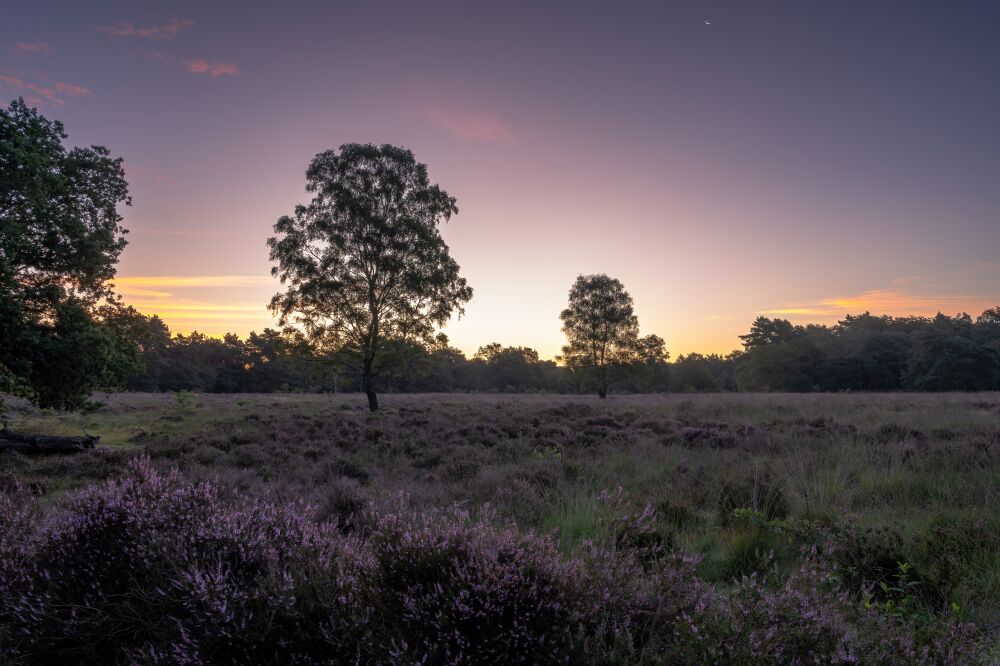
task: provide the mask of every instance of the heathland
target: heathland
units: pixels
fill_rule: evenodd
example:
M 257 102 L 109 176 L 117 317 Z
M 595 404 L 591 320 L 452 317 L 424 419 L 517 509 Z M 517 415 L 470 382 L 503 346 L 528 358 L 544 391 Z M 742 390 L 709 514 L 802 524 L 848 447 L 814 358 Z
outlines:
M 15 535 L 8 515 L 9 540 L 29 540 L 35 557 L 100 558 L 92 518 L 86 531 L 73 522 L 132 493 L 137 516 L 124 522 L 172 539 L 195 529 L 197 511 L 157 523 L 136 498 L 167 505 L 199 482 L 211 482 L 211 501 L 231 512 L 270 503 L 362 550 L 356 570 L 383 570 L 383 583 L 368 582 L 364 619 L 342 612 L 375 632 L 404 632 L 385 653 L 362 654 L 357 644 L 336 647 L 365 660 L 468 658 L 476 634 L 472 614 L 498 626 L 489 655 L 506 659 L 517 645 L 523 654 L 608 661 L 740 660 L 739 648 L 752 660 L 839 662 L 851 659 L 961 661 L 995 653 L 1000 615 L 1000 394 L 731 394 L 588 396 L 473 394 L 387 395 L 379 412 L 370 413 L 362 394 L 209 395 L 185 393 L 100 395 L 103 406 L 88 414 L 61 413 L 10 402 L 6 410 L 20 431 L 101 434 L 102 448 L 71 456 L 45 458 L 0 453 L 0 484 L 20 494 L 25 523 L 46 525 Z M 235 593 L 231 632 L 228 651 L 213 652 L 220 638 L 202 625 L 223 621 L 204 607 L 186 609 L 184 639 L 149 618 L 151 583 L 132 561 L 123 604 L 141 617 L 113 619 L 136 633 L 120 654 L 109 647 L 62 645 L 53 624 L 65 619 L 36 598 L 21 609 L 40 618 L 39 639 L 75 655 L 149 655 L 181 645 L 208 660 L 236 654 L 251 633 L 277 655 L 282 644 L 253 619 L 246 599 L 276 591 L 233 575 L 240 558 L 220 564 L 219 589 L 199 592 L 202 605 Z M 57 596 L 86 610 L 85 595 L 31 580 L 41 599 Z M 292 646 L 302 659 L 335 653 L 302 639 Z M 292 585 L 298 628 L 320 621 L 298 608 L 304 588 Z M 268 561 L 269 576 L 295 577 L 293 560 Z M 470 594 L 490 597 L 467 618 L 460 610 Z M 501 568 L 508 556 L 522 587 L 483 564 Z M 414 615 L 405 620 L 389 612 L 388 593 Z M 588 606 L 584 599 L 601 591 L 606 605 Z M 546 622 L 559 623 L 558 631 L 542 639 Z M 511 612 L 532 617 L 506 627 Z M 130 543 L 117 526 L 116 549 Z M 75 631 L 101 624 L 90 616 Z M 44 539 L 61 534 L 58 548 Z M 13 634 L 19 621 L 4 618 Z

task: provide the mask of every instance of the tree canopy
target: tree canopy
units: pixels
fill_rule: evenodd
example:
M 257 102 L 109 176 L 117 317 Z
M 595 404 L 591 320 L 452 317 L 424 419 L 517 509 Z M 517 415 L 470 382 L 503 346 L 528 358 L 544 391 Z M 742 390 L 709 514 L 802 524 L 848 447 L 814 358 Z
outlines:
M 689 353 L 670 361 L 661 338 L 652 334 L 639 339 L 639 353 L 627 364 L 614 367 L 615 390 L 622 393 L 750 391 L 883 391 L 1000 390 L 1000 322 L 994 323 L 994 310 L 979 317 L 879 317 L 868 314 L 850 315 L 834 326 L 812 325 L 801 327 L 801 336 L 785 341 L 775 340 L 754 348 L 725 355 Z M 344 367 L 335 359 L 344 352 L 324 350 L 300 334 L 269 329 L 241 338 L 231 334 L 219 339 L 196 333 L 172 336 L 161 319 L 135 314 L 140 321 L 127 319 L 116 325 L 142 348 L 143 369 L 129 378 L 128 389 L 146 391 L 266 392 L 281 391 L 360 391 L 360 367 Z M 380 387 L 391 392 L 527 392 L 580 393 L 593 390 L 594 378 L 592 372 L 541 358 L 535 349 L 494 342 L 483 346 L 469 359 L 441 333 L 429 343 L 407 343 L 404 361 L 387 368 L 380 378 Z
M 599 396 L 605 399 L 612 378 L 611 369 L 632 363 L 639 354 L 638 320 L 634 312 L 632 299 L 620 281 L 603 274 L 578 276 L 569 293 L 569 305 L 560 315 L 568 342 L 562 349 L 562 359 L 567 366 L 591 372 L 595 378 Z
M 429 180 L 426 165 L 417 162 L 409 150 L 390 145 L 344 144 L 338 151 L 328 150 L 317 155 L 307 169 L 307 190 L 315 195 L 309 204 L 296 206 L 293 216 L 283 216 L 274 226 L 276 236 L 268 239 L 271 260 L 278 263 L 271 271 L 287 289 L 273 298 L 270 306 L 283 325 L 298 324 L 311 339 L 327 348 L 344 350 L 357 361 L 371 410 L 378 409 L 374 380 L 395 355 L 388 352 L 409 340 L 430 341 L 434 331 L 463 306 L 473 295 L 439 232 L 439 224 L 458 212 L 455 199 Z
M 757 318 L 749 334 L 743 336 L 745 351 L 735 360 L 735 377 L 738 388 L 745 391 L 877 391 L 910 390 L 924 391 L 985 390 L 1000 388 L 1000 326 L 993 323 L 994 310 L 987 310 L 975 321 L 967 314 L 950 317 L 939 313 L 935 318 L 874 316 L 869 313 L 849 315 L 833 326 L 814 325 L 794 326 L 786 320 Z
M 65 148 L 62 141 L 67 137 L 60 122 L 46 119 L 19 99 L 0 111 L 0 392 L 19 394 L 43 406 L 68 409 L 85 406 L 92 390 L 112 387 L 122 382 L 137 359 L 137 349 L 117 324 L 119 308 L 109 282 L 114 277 L 117 260 L 126 243 L 117 206 L 131 203 L 120 158 L 113 158 L 104 146 Z

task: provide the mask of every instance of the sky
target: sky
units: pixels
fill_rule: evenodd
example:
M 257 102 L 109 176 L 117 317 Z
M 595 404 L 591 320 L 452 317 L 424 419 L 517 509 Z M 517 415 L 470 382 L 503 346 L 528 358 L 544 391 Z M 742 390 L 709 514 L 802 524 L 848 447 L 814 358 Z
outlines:
M 598 2 L 62 2 L 35 0 L 5 7 L 0 25 L 0 102 L 20 96 L 66 126 L 69 145 L 103 144 L 123 158 L 134 204 L 123 211 L 129 242 L 119 264 L 118 290 L 142 312 L 160 315 L 175 332 L 240 333 L 275 325 L 265 306 L 278 287 L 265 244 L 276 220 L 307 200 L 304 171 L 314 154 L 350 142 L 392 143 L 410 148 L 440 186 L 458 199 L 459 212 L 441 231 L 475 293 L 464 314 L 445 327 L 452 344 L 469 354 L 489 342 L 529 346 L 551 358 L 564 342 L 558 317 L 576 275 L 603 272 L 621 280 L 633 297 L 642 332 L 662 335 L 671 353 L 727 353 L 760 314 L 823 324 L 866 310 L 879 314 L 977 313 L 1000 303 L 1000 5 L 992 0 L 954 2 L 917 0 Z

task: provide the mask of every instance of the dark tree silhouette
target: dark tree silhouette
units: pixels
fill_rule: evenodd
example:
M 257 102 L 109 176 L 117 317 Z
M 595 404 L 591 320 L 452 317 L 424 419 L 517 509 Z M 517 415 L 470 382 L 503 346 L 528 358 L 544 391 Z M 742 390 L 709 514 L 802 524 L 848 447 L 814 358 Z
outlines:
M 639 361 L 647 365 L 653 365 L 665 363 L 669 360 L 670 355 L 666 348 L 666 344 L 662 337 L 655 334 L 651 334 L 638 339 L 636 348 Z
M 61 142 L 66 136 L 62 123 L 46 119 L 19 99 L 0 111 L 0 391 L 21 395 L 43 406 L 66 409 L 84 407 L 92 390 L 113 387 L 123 382 L 138 360 L 138 350 L 118 324 L 120 311 L 110 285 L 120 253 L 126 245 L 117 206 L 131 203 L 121 163 L 103 146 L 66 149 Z
M 331 349 L 347 349 L 359 361 L 362 384 L 373 412 L 378 406 L 374 383 L 388 342 L 403 343 L 412 340 L 426 340 L 471 298 L 472 293 L 439 233 L 438 224 L 457 212 L 456 201 L 438 186 L 429 184 L 426 166 L 416 161 L 411 151 L 390 145 L 344 144 L 339 153 L 331 150 L 318 154 L 307 169 L 307 191 L 315 194 L 309 206 L 297 206 L 293 217 L 281 217 L 273 227 L 277 235 L 268 240 L 271 259 L 279 264 L 271 270 L 287 288 L 272 299 L 270 306 L 284 324 L 298 323 L 310 338 Z
M 562 350 L 562 360 L 568 367 L 583 369 L 593 373 L 597 384 L 599 397 L 606 398 L 611 377 L 610 369 L 633 363 L 638 357 L 638 320 L 634 313 L 632 298 L 625 290 L 621 282 L 604 274 L 578 276 L 569 293 L 569 305 L 560 315 L 568 343 Z
M 789 343 L 804 334 L 804 329 L 800 326 L 794 326 L 788 320 L 778 319 L 770 319 L 761 315 L 754 321 L 748 334 L 738 336 L 743 342 L 744 348 L 748 351 L 776 343 Z
M 940 316 L 935 318 L 850 315 L 834 326 L 808 325 L 788 341 L 775 336 L 749 350 L 723 356 L 690 353 L 668 363 L 663 339 L 651 334 L 639 339 L 632 363 L 612 368 L 620 392 L 703 391 L 799 391 L 1000 390 L 1000 309 L 993 308 L 977 318 Z M 242 340 L 231 334 L 220 340 L 199 334 L 172 336 L 163 322 L 125 308 L 104 323 L 124 332 L 142 349 L 143 370 L 129 378 L 128 389 L 146 391 L 171 390 L 272 392 L 277 391 L 358 391 L 361 387 L 356 374 L 332 375 L 329 367 L 345 364 L 337 358 L 347 353 L 339 349 L 330 352 L 316 347 L 299 332 L 266 330 Z M 592 375 L 589 371 L 540 359 L 533 349 L 493 343 L 482 346 L 470 360 L 441 333 L 430 343 L 386 341 L 385 357 L 396 361 L 379 376 L 380 385 L 397 392 L 497 391 L 540 391 L 562 393 L 590 390 Z M 774 328 L 762 322 L 757 331 Z

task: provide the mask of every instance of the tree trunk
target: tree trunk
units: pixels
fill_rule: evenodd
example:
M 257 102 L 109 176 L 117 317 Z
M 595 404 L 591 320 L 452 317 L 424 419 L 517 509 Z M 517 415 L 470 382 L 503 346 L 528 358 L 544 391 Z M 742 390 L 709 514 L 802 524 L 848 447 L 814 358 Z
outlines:
M 379 335 L 379 315 L 372 283 L 369 282 L 369 311 L 371 318 L 368 333 L 368 344 L 364 346 L 362 386 L 367 396 L 370 412 L 378 411 L 378 401 L 372 381 L 372 374 L 375 354 L 378 347 Z
M 362 388 L 367 396 L 369 409 L 373 412 L 378 410 L 378 399 L 372 381 L 372 358 L 365 358 L 363 363 L 362 382 Z
M 100 442 L 100 437 L 87 435 L 83 436 L 61 436 L 31 435 L 13 432 L 7 429 L 7 420 L 3 419 L 0 435 L 0 450 L 8 450 L 23 453 L 72 453 L 94 448 Z
M 599 385 L 598 394 L 600 399 L 607 399 L 608 388 L 606 384 Z

